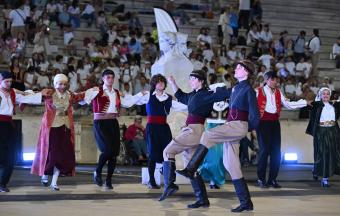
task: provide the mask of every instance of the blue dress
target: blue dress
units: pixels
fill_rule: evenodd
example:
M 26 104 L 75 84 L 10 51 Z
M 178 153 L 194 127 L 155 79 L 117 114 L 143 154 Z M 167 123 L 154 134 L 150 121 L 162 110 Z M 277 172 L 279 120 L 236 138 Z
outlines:
M 223 185 L 225 182 L 225 169 L 223 163 L 223 143 L 219 143 L 221 144 L 217 144 L 210 148 L 200 168 L 199 168 L 202 178 L 206 181 L 212 181 L 217 185 Z M 222 124 L 220 123 L 208 123 L 206 129 L 207 130 L 215 127 Z
M 167 145 L 171 142 L 172 136 L 170 128 L 166 122 L 165 124 L 147 123 L 146 128 L 146 135 L 147 147 L 148 155 L 150 160 L 159 163 L 163 163 L 163 151 Z M 172 104 L 172 97 L 170 96 L 164 101 L 160 102 L 154 94 L 150 94 L 150 98 L 147 104 L 146 103 L 146 108 L 147 116 L 153 116 L 164 117 L 166 118 L 170 111 Z

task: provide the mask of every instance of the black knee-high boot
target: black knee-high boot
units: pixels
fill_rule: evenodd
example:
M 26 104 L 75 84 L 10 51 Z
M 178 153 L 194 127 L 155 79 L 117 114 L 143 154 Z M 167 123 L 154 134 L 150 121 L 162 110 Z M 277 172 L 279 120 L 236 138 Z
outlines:
M 159 201 L 162 201 L 173 194 L 178 190 L 178 186 L 175 184 L 174 183 L 176 179 L 175 168 L 176 170 L 175 161 L 173 158 L 171 161 L 171 159 L 168 161 L 164 161 L 163 163 L 163 167 L 164 185 L 164 191 L 160 198 L 159 197 Z
M 106 163 L 108 159 L 105 153 L 101 153 L 99 157 L 97 167 L 94 173 L 94 180 L 95 184 L 99 185 L 97 186 L 101 186 L 103 185 L 102 176 L 102 169 Z
M 201 207 L 206 208 L 210 206 L 210 203 L 208 199 L 207 193 L 204 182 L 202 178 L 198 173 L 192 180 L 191 178 L 191 183 L 193 188 L 196 199 L 196 202 L 188 205 L 188 208 L 197 208 Z
M 242 179 L 238 179 L 231 181 L 233 182 L 236 193 L 240 202 L 240 205 L 230 211 L 235 212 L 252 211 L 253 209 L 253 204 L 251 200 L 250 195 L 247 184 L 246 183 L 243 177 Z
M 177 173 L 191 179 L 193 179 L 198 168 L 204 159 L 208 151 L 208 148 L 205 146 L 201 144 L 199 144 L 193 156 L 186 167 L 187 168 L 185 168 L 181 170 L 176 170 Z
M 107 189 L 113 189 L 112 182 L 112 178 L 116 165 L 116 157 L 114 157 L 108 160 L 107 171 L 107 176 L 106 178 L 105 185 Z
M 156 162 L 154 161 L 149 160 L 148 163 L 148 169 L 149 177 L 148 188 L 151 189 L 160 189 L 160 187 L 156 184 L 154 175 L 156 164 Z

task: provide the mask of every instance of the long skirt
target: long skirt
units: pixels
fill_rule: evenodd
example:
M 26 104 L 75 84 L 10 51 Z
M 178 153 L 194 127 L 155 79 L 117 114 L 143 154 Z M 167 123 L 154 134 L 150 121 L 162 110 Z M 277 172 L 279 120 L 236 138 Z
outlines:
M 61 176 L 71 176 L 73 171 L 75 167 L 75 151 L 71 141 L 71 131 L 64 125 L 60 127 L 51 127 L 49 137 L 49 144 L 48 155 L 45 168 L 44 175 L 53 175 L 53 171 L 54 167 L 59 168 Z
M 158 163 L 162 163 L 163 161 L 163 152 L 166 146 L 171 142 L 172 138 L 172 136 L 170 128 L 168 124 L 152 124 L 148 123 L 146 126 L 146 131 L 147 149 L 149 157 L 150 160 Z
M 103 153 L 110 157 L 118 156 L 119 155 L 120 147 L 120 132 L 119 125 L 117 119 L 109 119 L 105 120 L 95 120 L 94 123 L 94 128 L 93 130 L 98 149 Z
M 223 185 L 225 182 L 225 169 L 223 163 L 223 143 L 219 143 L 221 144 L 217 144 L 210 148 L 199 170 L 202 177 L 205 181 L 212 181 L 216 184 L 219 185 Z M 213 128 L 221 124 L 209 123 L 208 122 L 206 130 L 207 129 Z
M 340 175 L 340 130 L 337 125 L 330 127 L 318 127 L 314 137 L 314 145 L 315 157 L 314 174 L 320 176 L 325 177 L 329 177 L 335 174 Z

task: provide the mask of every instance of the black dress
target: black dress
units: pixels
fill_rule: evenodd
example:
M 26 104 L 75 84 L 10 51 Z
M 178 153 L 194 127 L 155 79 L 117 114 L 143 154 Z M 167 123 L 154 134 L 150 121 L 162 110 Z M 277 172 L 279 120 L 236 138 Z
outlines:
M 335 125 L 327 127 L 320 126 L 320 119 L 322 111 L 325 106 L 323 102 L 319 101 L 317 102 L 313 102 L 310 114 L 310 120 L 307 128 L 306 133 L 313 136 L 314 154 L 314 174 L 326 178 L 331 176 L 335 174 L 340 176 L 340 130 L 337 121 L 335 121 Z M 336 120 L 339 118 L 340 110 L 340 102 L 332 103 L 331 104 L 334 108 L 335 112 Z
M 167 145 L 171 142 L 172 136 L 170 128 L 167 123 L 163 124 L 147 123 L 146 128 L 146 133 L 147 147 L 148 153 L 150 160 L 154 161 L 158 163 L 163 163 L 163 151 Z M 172 105 L 172 97 L 170 96 L 164 101 L 159 101 L 155 95 L 151 94 L 148 102 L 146 105 L 147 116 L 161 116 L 166 118 L 169 112 Z

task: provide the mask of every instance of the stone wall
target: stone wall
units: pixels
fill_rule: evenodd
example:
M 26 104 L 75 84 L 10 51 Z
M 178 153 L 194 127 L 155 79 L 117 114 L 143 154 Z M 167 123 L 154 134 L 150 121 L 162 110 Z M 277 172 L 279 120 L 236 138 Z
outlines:
M 307 125 L 307 120 L 281 120 L 282 146 L 282 153 L 297 153 L 299 163 L 313 163 L 313 152 L 312 137 L 305 134 L 305 130 Z M 96 163 L 98 154 L 92 130 L 92 115 L 87 115 L 89 116 L 76 117 L 75 131 L 76 137 L 76 159 L 78 163 Z M 22 119 L 23 127 L 23 152 L 28 153 L 35 152 L 41 119 L 42 115 L 32 114 L 34 115 L 25 115 L 16 115 L 16 119 Z M 184 124 L 185 118 L 185 114 L 177 114 L 169 116 L 169 121 L 170 125 L 173 130 L 173 135 L 175 136 L 179 132 L 180 126 Z M 128 126 L 133 123 L 133 116 L 124 116 L 119 118 L 119 122 Z M 177 165 L 181 166 L 181 162 Z M 145 118 L 143 122 L 145 125 Z

